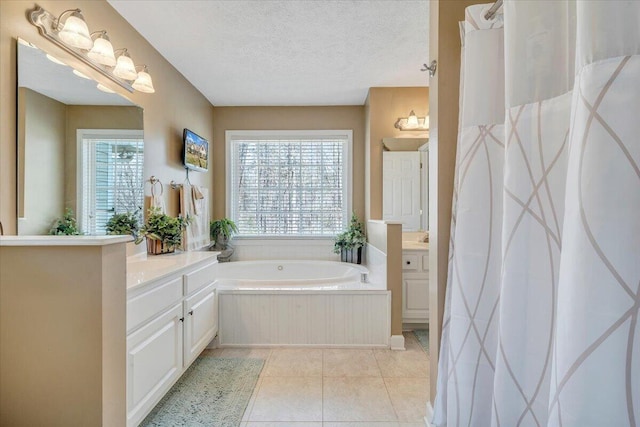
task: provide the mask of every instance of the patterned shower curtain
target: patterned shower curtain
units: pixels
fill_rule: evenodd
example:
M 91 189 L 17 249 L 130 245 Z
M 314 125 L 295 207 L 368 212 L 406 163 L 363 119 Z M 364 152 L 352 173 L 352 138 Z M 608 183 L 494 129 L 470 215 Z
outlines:
M 640 426 L 640 258 L 640 1 L 549 1 L 505 0 L 503 19 L 484 20 L 490 4 L 468 7 L 463 28 L 463 45 L 460 130 L 457 157 L 450 261 L 434 422 L 438 426 Z

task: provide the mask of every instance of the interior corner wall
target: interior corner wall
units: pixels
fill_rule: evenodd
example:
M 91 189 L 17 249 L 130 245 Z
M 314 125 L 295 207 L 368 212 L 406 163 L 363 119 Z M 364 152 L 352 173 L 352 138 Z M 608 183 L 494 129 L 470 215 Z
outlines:
M 177 214 L 178 193 L 169 189 L 169 181 L 184 182 L 185 174 L 181 159 L 182 154 L 182 129 L 186 127 L 208 139 L 213 139 L 212 104 L 197 90 L 126 21 L 104 0 L 40 0 L 38 5 L 56 15 L 67 9 L 80 8 L 92 31 L 103 29 L 107 30 L 114 46 L 127 47 L 135 63 L 148 65 L 154 81 L 155 94 L 129 93 L 39 35 L 38 29 L 27 20 L 27 12 L 35 7 L 34 1 L 0 1 L 0 105 L 0 218 L 6 234 L 16 234 L 17 225 L 16 192 L 16 165 L 17 161 L 16 138 L 17 54 L 16 39 L 20 37 L 55 55 L 84 73 L 113 89 L 144 109 L 145 178 L 154 175 L 164 182 L 169 214 Z M 213 172 L 190 174 L 191 183 L 211 187 Z
M 316 106 L 294 107 L 217 107 L 213 108 L 214 130 L 212 161 L 214 173 L 213 180 L 213 202 L 212 219 L 226 217 L 226 148 L 225 131 L 232 130 L 335 130 L 349 129 L 353 130 L 352 208 L 362 221 L 365 217 L 365 188 L 364 184 L 365 154 L 365 121 L 364 114 L 365 106 Z
M 429 230 L 430 238 L 429 261 L 429 299 L 430 359 L 430 394 L 432 402 L 436 394 L 438 361 L 447 278 L 454 176 L 458 129 L 461 46 L 459 27 L 459 22 L 464 20 L 465 7 L 480 3 L 476 0 L 430 0 L 429 51 L 430 58 L 438 61 L 436 75 L 430 79 L 430 96 L 429 101 L 430 117 L 429 164 Z
M 366 111 L 367 137 L 366 141 L 367 159 L 367 167 L 365 171 L 366 186 L 368 198 L 366 210 L 368 219 L 382 219 L 382 158 L 383 148 L 382 139 L 386 137 L 405 138 L 429 136 L 423 131 L 401 131 L 393 126 L 399 117 L 407 117 L 412 109 L 420 117 L 429 115 L 429 87 L 371 87 L 369 91 L 366 103 Z

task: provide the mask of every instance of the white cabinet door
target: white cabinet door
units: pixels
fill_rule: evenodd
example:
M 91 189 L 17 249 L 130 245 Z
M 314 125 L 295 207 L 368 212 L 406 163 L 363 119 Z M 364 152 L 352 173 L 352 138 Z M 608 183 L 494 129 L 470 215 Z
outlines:
M 185 300 L 185 328 L 184 361 L 185 367 L 191 364 L 191 363 L 214 337 L 217 332 L 217 300 L 214 286 L 212 284 Z
M 127 426 L 136 426 L 149 411 L 155 405 L 182 373 L 183 339 L 183 310 L 181 302 L 172 307 L 148 324 L 128 336 L 127 341 Z
M 428 297 L 428 278 L 410 278 L 405 274 L 403 281 L 403 322 L 409 322 L 413 321 L 422 323 L 428 319 L 429 298 Z
M 420 152 L 383 152 L 383 220 L 402 221 L 404 231 L 416 231 L 421 228 L 420 161 Z

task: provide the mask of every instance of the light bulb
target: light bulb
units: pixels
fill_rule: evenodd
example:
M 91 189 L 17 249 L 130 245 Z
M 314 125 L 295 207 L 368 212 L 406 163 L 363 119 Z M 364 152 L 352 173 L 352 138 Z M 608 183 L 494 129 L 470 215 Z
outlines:
M 413 110 L 410 113 L 408 118 L 407 119 L 406 128 L 414 128 L 418 127 L 419 123 L 418 124 L 418 119 Z

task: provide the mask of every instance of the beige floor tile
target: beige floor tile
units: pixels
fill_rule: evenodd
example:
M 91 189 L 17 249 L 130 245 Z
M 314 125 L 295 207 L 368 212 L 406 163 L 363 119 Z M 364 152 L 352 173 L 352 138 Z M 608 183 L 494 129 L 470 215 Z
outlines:
M 423 420 L 426 414 L 426 403 L 429 398 L 429 381 L 425 378 L 385 378 L 384 381 L 394 409 L 398 417 L 398 421 L 409 422 L 417 422 Z
M 250 414 L 248 421 L 322 421 L 322 377 L 263 377 L 263 378 Z
M 322 427 L 323 423 L 321 422 L 287 422 L 280 421 L 276 422 L 248 422 L 245 427 Z
M 382 350 L 373 352 L 383 377 L 395 377 L 428 378 L 429 374 L 429 359 L 423 351 L 403 351 Z
M 272 350 L 267 348 L 223 348 L 222 352 L 220 357 L 231 358 L 251 358 L 262 359 L 266 361 L 270 356 Z
M 260 387 L 262 382 L 263 377 L 259 377 L 246 408 L 242 418 L 242 421 L 248 421 L 252 409 Z
M 368 421 L 366 422 L 324 422 L 322 427 L 399 427 L 399 423 L 395 422 L 376 422 Z
M 332 349 L 325 349 L 323 355 L 323 376 L 328 377 L 380 377 L 381 374 L 372 350 Z
M 323 387 L 323 421 L 397 421 L 396 416 L 382 379 L 373 377 L 368 378 L 354 377 L 337 378 L 331 377 L 325 377 Z
M 274 349 L 271 354 L 267 363 L 263 371 L 263 375 L 271 377 L 288 376 L 292 377 L 315 376 L 322 376 L 322 349 Z

